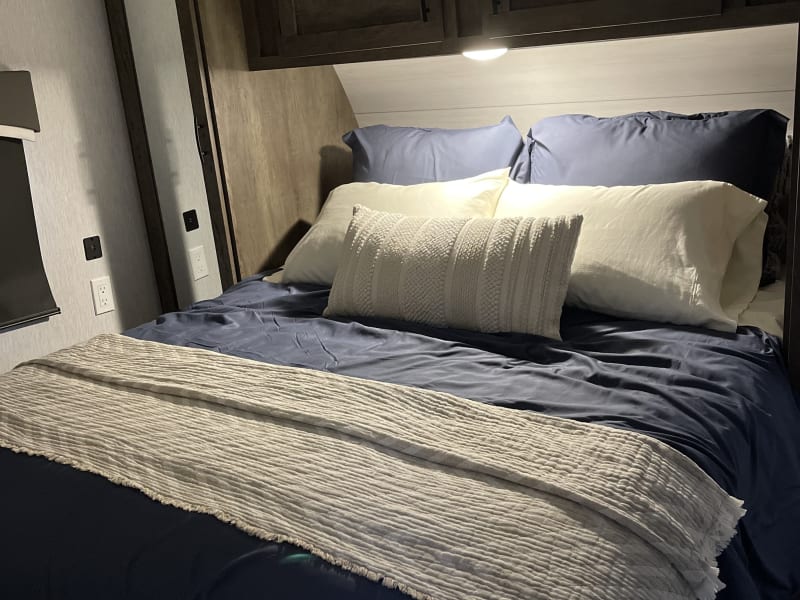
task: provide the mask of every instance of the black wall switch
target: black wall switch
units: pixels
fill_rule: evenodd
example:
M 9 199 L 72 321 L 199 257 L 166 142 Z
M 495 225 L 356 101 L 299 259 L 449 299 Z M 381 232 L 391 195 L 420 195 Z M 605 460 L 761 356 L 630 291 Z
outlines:
M 183 213 L 183 218 L 185 226 L 186 232 L 190 231 L 195 230 L 199 228 L 199 224 L 196 211 L 197 210 L 193 209 Z
M 85 252 L 86 260 L 93 260 L 102 257 L 102 250 L 99 236 L 94 236 L 83 239 L 83 243 Z

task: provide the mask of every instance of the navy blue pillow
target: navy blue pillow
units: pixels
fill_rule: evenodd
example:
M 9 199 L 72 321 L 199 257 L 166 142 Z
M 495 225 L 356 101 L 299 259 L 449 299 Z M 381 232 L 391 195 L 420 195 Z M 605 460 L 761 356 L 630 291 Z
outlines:
M 649 112 L 606 118 L 583 115 L 567 115 L 543 119 L 531 128 L 527 137 L 527 151 L 515 175 L 518 181 L 546 184 L 581 185 L 636 185 L 694 180 L 714 180 L 728 182 L 763 199 L 769 199 L 785 152 L 787 118 L 773 110 L 755 110 L 685 115 L 663 112 Z
M 738 111 L 685 115 L 663 112 L 646 112 L 607 118 L 584 115 L 565 115 L 543 119 L 533 126 L 527 135 L 526 146 L 512 172 L 512 177 L 519 182 L 561 185 L 637 185 L 696 180 L 714 180 L 732 183 L 741 189 L 770 202 L 785 153 L 787 118 L 774 110 L 753 109 Z M 773 282 L 783 258 L 780 254 L 780 240 L 786 237 L 780 229 L 785 226 L 769 206 L 770 222 L 765 237 L 762 285 Z
M 513 166 L 523 147 L 522 136 L 510 117 L 506 116 L 498 125 L 467 129 L 450 129 L 399 127 L 377 125 L 353 130 L 343 136 L 343 140 L 353 151 L 353 180 L 360 182 L 373 182 L 406 185 L 438 181 L 446 181 L 471 177 L 493 170 Z

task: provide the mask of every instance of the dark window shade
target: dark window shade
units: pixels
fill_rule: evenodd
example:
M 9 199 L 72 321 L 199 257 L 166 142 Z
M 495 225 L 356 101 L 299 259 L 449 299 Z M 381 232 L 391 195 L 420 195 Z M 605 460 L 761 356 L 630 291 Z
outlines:
M 43 266 L 33 208 L 26 163 L 22 141 L 0 137 L 0 331 L 49 317 L 61 312 L 55 303 Z
M 0 119 L 0 123 L 39 132 L 40 128 L 36 106 L 33 94 L 31 75 L 29 71 L 1 71 L 0 76 Z

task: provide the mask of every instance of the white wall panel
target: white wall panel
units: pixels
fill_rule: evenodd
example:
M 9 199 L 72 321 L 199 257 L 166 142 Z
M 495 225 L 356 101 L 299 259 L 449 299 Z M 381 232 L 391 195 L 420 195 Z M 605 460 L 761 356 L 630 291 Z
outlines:
M 796 24 L 765 27 L 513 50 L 495 61 L 474 62 L 459 55 L 340 65 L 335 66 L 360 125 L 378 124 L 451 127 L 471 127 L 497 122 L 504 114 L 510 114 L 522 131 L 544 116 L 576 112 L 607 116 L 642 110 L 670 110 L 678 112 L 698 112 L 760 107 L 774 108 L 791 117 L 793 105 L 797 33 Z
M 0 373 L 20 362 L 89 338 L 101 332 L 117 332 L 155 317 L 160 312 L 114 63 L 103 0 L 62 1 L 42 0 L 0 0 L 0 70 L 31 70 L 41 129 L 36 142 L 24 142 L 29 176 L 44 265 L 56 300 L 64 313 L 42 323 L 0 334 Z M 117 310 L 95 317 L 89 279 L 110 274 Z M 88 262 L 84 258 L 82 238 L 100 234 L 104 258 Z M 14 201 L 3 196 L 0 181 L 0 219 L 3 202 Z M 14 256 L 3 256 L 0 260 L 14 260 Z
M 513 107 L 503 106 L 479 108 L 446 109 L 383 113 L 362 113 L 357 115 L 360 126 L 380 124 L 405 126 L 458 128 L 484 125 L 499 122 L 504 115 L 511 114 L 519 128 L 525 133 L 529 126 L 542 118 L 569 113 L 586 113 L 598 116 L 613 116 L 644 110 L 663 110 L 680 113 L 693 113 L 699 111 L 712 112 L 766 107 L 774 109 L 790 117 L 794 109 L 794 91 L 786 91 L 683 97 L 668 97 L 649 100 L 644 105 L 642 99 L 558 103 L 554 104 L 535 104 Z

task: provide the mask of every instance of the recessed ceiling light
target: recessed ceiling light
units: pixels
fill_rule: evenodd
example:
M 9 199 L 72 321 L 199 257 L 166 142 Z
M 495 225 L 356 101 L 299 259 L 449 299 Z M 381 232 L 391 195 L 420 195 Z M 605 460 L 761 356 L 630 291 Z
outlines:
M 505 54 L 509 50 L 506 48 L 494 48 L 492 49 L 488 49 L 468 51 L 461 52 L 463 56 L 472 60 L 483 61 L 495 59 Z

